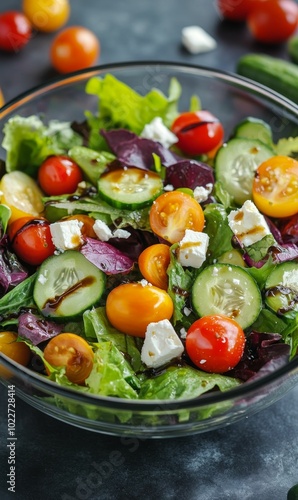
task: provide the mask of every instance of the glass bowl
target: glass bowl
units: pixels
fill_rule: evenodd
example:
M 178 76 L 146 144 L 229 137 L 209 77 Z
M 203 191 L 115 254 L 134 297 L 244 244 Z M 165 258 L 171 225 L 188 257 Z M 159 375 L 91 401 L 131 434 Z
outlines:
M 161 438 L 201 433 L 229 425 L 272 404 L 298 383 L 298 357 L 273 373 L 225 392 L 209 392 L 195 400 L 130 400 L 108 397 L 98 397 L 60 386 L 0 355 L 0 364 L 7 374 L 0 381 L 7 386 L 14 386 L 17 395 L 29 404 L 48 415 L 75 426 L 97 432 L 115 435 L 128 435 L 144 438 Z M 10 102 L 0 110 L 0 142 L 3 138 L 2 129 L 7 120 L 14 115 L 28 116 L 41 113 L 46 119 L 71 120 L 83 121 L 85 109 L 96 111 L 97 99 L 85 93 L 85 86 L 90 77 L 101 76 L 110 73 L 144 95 L 154 86 L 167 94 L 170 79 L 175 76 L 182 85 L 181 111 L 187 109 L 192 95 L 199 95 L 204 107 L 214 113 L 222 122 L 227 131 L 231 131 L 236 123 L 248 116 L 264 119 L 272 128 L 275 140 L 297 134 L 298 126 L 298 106 L 274 92 L 256 83 L 229 73 L 197 66 L 158 62 L 141 62 L 135 63 L 106 65 L 75 73 L 34 89 Z M 5 156 L 1 149 L 1 158 Z

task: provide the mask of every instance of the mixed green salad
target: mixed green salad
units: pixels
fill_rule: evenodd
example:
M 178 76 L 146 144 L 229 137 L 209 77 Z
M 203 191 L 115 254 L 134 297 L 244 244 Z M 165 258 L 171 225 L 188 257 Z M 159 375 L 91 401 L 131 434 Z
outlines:
M 187 110 L 178 110 L 182 88 L 173 77 L 167 96 L 155 88 L 143 96 L 109 74 L 102 78 L 91 78 L 85 91 L 98 97 L 98 108 L 95 113 L 87 109 L 82 122 L 44 122 L 41 116 L 14 116 L 5 124 L 3 146 L 7 154 L 2 166 L 0 218 L 0 352 L 62 386 L 97 395 L 131 399 L 192 399 L 212 390 L 225 391 L 275 370 L 297 355 L 298 341 L 298 136 L 274 141 L 270 125 L 255 117 L 248 117 L 227 131 L 215 115 L 201 108 L 200 99 L 194 95 Z M 0 375 L 6 377 L 5 370 L 1 367 Z

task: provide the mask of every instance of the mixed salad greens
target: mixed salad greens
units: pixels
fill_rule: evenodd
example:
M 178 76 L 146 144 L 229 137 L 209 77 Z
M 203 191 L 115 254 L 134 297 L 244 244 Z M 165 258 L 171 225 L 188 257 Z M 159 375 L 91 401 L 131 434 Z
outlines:
M 5 124 L 3 146 L 7 153 L 0 188 L 2 198 L 0 208 L 0 351 L 63 386 L 92 394 L 130 399 L 170 399 L 195 398 L 211 390 L 225 391 L 277 369 L 296 356 L 298 345 L 298 163 L 298 137 L 281 139 L 275 144 L 269 124 L 251 116 L 226 132 L 217 118 L 200 108 L 200 100 L 194 95 L 187 112 L 179 112 L 180 83 L 173 77 L 167 96 L 155 88 L 143 97 L 108 73 L 104 78 L 91 78 L 85 92 L 98 96 L 98 110 L 94 113 L 87 109 L 83 123 L 43 122 L 41 116 L 14 116 Z

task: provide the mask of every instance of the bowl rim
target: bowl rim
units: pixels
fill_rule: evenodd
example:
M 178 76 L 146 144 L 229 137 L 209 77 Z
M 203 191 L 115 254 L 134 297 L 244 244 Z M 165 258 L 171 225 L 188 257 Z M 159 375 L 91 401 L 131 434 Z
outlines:
M 285 365 L 268 374 L 254 380 L 249 380 L 238 386 L 223 392 L 219 391 L 206 393 L 196 398 L 169 400 L 149 400 L 129 399 L 101 396 L 83 392 L 68 387 L 62 386 L 31 370 L 18 364 L 0 352 L 0 364 L 18 378 L 22 375 L 22 383 L 29 387 L 31 382 L 39 389 L 58 396 L 71 398 L 81 403 L 121 410 L 156 411 L 165 410 L 169 411 L 186 409 L 193 407 L 197 408 L 230 400 L 234 398 L 241 399 L 251 395 L 259 389 L 268 387 L 274 382 L 295 371 L 298 367 L 298 355 Z M 62 87 L 88 79 L 101 73 L 116 70 L 136 68 L 140 67 L 159 66 L 182 70 L 203 76 L 216 78 L 239 87 L 239 89 L 252 91 L 257 96 L 272 100 L 276 105 L 285 107 L 293 116 L 296 114 L 298 124 L 298 105 L 279 93 L 259 83 L 230 71 L 222 70 L 207 66 L 188 63 L 181 63 L 176 61 L 150 60 L 141 60 L 139 61 L 128 61 L 104 64 L 58 76 L 24 91 L 4 104 L 0 110 L 0 122 L 9 113 L 23 104 L 54 89 Z M 14 379 L 7 379 L 0 376 L 0 380 L 4 385 L 13 384 Z

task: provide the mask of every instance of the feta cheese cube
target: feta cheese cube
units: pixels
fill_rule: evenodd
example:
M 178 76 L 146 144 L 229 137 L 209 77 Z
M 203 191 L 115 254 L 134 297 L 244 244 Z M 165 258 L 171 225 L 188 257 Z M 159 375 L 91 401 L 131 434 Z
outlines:
M 93 226 L 93 229 L 96 235 L 99 239 L 100 240 L 104 242 L 108 241 L 109 239 L 113 237 L 113 234 L 111 230 L 108 225 L 104 222 L 98 219 L 99 220 L 96 220 Z
M 62 221 L 50 224 L 50 230 L 53 243 L 56 248 L 60 250 L 68 250 L 78 248 L 83 242 L 81 230 L 83 223 L 75 219 L 71 220 Z
M 121 238 L 124 239 L 128 239 L 130 237 L 131 233 L 128 231 L 118 228 L 120 229 L 116 229 L 113 233 L 113 237 Z
M 240 209 L 231 211 L 228 217 L 228 222 L 231 229 L 239 241 L 245 246 L 249 246 L 259 241 L 267 235 L 271 234 L 271 233 L 264 216 L 259 211 L 255 205 L 251 200 L 247 200 Z
M 147 328 L 144 341 L 141 352 L 141 358 L 143 363 L 150 368 L 157 368 L 166 364 L 178 357 L 181 356 L 184 350 L 184 346 L 179 338 L 169 320 L 162 320 L 155 323 L 150 323 Z
M 189 267 L 200 268 L 206 259 L 206 257 L 209 241 L 209 236 L 205 233 L 191 230 L 187 229 L 183 238 L 179 243 L 178 256 L 179 261 L 182 266 Z
M 166 148 L 170 147 L 178 141 L 178 139 L 175 134 L 174 134 L 164 125 L 161 117 L 156 117 L 148 124 L 146 124 L 143 130 L 140 135 L 143 139 L 144 138 L 156 141 L 162 144 Z
M 214 186 L 210 183 L 205 186 L 207 187 L 199 186 L 195 187 L 193 195 L 194 195 L 195 200 L 199 203 L 201 203 L 207 200 L 211 192 L 212 192 L 213 187 Z
M 216 40 L 212 37 L 204 30 L 198 26 L 189 26 L 182 29 L 182 44 L 190 53 L 195 54 L 206 52 L 215 49 L 217 46 Z

